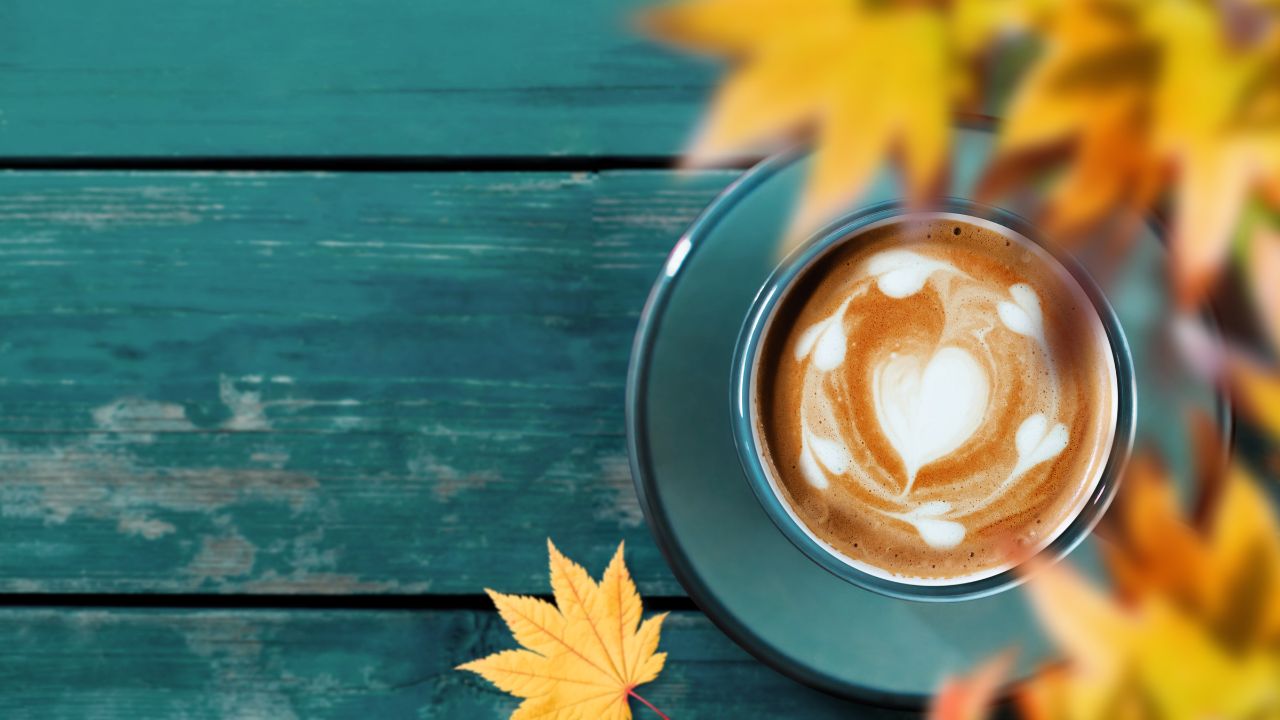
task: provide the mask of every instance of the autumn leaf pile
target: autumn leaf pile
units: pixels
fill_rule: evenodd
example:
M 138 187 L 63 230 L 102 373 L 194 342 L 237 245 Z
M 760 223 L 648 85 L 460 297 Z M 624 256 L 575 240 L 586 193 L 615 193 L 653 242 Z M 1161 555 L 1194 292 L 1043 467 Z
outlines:
M 525 700 L 511 716 L 512 720 L 625 720 L 631 717 L 629 698 L 633 698 L 661 714 L 635 692 L 635 688 L 656 678 L 665 663 L 665 653 L 656 652 L 665 613 L 641 622 L 642 602 L 623 560 L 623 548 L 621 544 L 598 584 L 580 565 L 566 558 L 548 541 L 551 583 L 556 605 L 537 598 L 508 595 L 487 591 L 521 649 L 503 651 L 458 667 L 482 676 L 502 690 Z

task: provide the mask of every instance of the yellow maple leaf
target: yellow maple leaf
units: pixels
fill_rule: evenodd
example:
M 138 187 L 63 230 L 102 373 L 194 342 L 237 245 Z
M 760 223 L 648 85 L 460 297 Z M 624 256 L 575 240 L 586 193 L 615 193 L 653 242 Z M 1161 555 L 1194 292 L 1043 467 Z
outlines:
M 1017 0 L 959 0 L 947 3 L 883 2 L 876 0 L 687 0 L 646 13 L 643 24 L 660 38 L 735 61 L 687 155 L 693 164 L 711 164 L 784 145 L 800 136 L 814 141 L 815 151 L 809 182 L 792 225 L 792 241 L 815 229 L 864 189 L 887 157 L 898 159 L 909 199 L 920 203 L 936 193 L 946 162 L 953 105 L 976 94 L 972 60 L 1008 21 Z
M 656 652 L 665 612 L 641 623 L 642 603 L 623 560 L 622 543 L 597 584 L 581 566 L 564 557 L 548 539 L 551 583 L 556 605 L 534 597 L 507 595 L 487 590 L 498 611 L 522 649 L 504 651 L 461 665 L 458 669 L 477 673 L 504 691 L 525 699 L 512 715 L 512 720 L 623 720 L 632 717 L 627 699 L 634 698 L 662 717 L 667 717 L 633 691 L 637 686 L 654 680 L 662 669 L 667 655 Z

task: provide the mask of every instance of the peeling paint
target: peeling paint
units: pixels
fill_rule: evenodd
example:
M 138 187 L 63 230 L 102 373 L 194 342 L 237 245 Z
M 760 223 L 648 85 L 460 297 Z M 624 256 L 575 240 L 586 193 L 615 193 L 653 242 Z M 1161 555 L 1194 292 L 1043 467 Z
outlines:
M 423 454 L 409 460 L 407 467 L 411 479 L 429 482 L 433 497 L 442 502 L 449 502 L 464 492 L 473 491 L 481 491 L 490 483 L 498 480 L 497 474 L 491 471 L 477 472 L 464 472 L 440 462 L 433 454 Z
M 103 431 L 147 434 L 157 432 L 188 431 L 195 429 L 182 406 L 177 404 L 152 401 L 144 398 L 125 397 L 95 408 L 91 414 L 96 428 Z
M 208 661 L 211 686 L 227 690 L 209 695 L 220 717 L 234 718 L 270 718 L 274 720 L 297 720 L 293 699 L 287 691 L 288 684 L 279 682 L 245 683 L 243 679 L 262 676 L 273 655 L 264 653 L 264 647 L 271 641 L 262 637 L 266 625 L 260 621 L 219 614 L 214 622 L 205 621 L 188 624 L 181 628 L 187 646 L 194 654 Z
M 154 540 L 175 532 L 177 528 L 171 523 L 151 518 L 127 516 L 121 517 L 117 524 L 117 528 L 122 534 L 139 536 L 149 540 Z
M 0 439 L 0 459 L 11 479 L 0 485 L 0 497 L 5 514 L 14 517 L 43 517 L 50 522 L 62 522 L 76 514 L 100 519 L 129 517 L 133 523 L 148 519 L 136 513 L 152 510 L 205 513 L 253 499 L 285 504 L 295 512 L 314 502 L 314 492 L 318 486 L 314 478 L 300 473 L 269 469 L 179 468 L 152 469 L 139 463 L 125 445 L 110 438 L 90 437 L 55 447 L 37 448 L 21 447 Z
M 250 462 L 263 464 L 269 467 L 282 470 L 291 458 L 291 454 L 287 449 L 283 449 L 255 452 L 250 455 Z
M 202 538 L 200 551 L 183 571 L 201 580 L 207 579 L 218 580 L 251 575 L 254 567 L 256 552 L 252 544 L 237 532 L 233 531 L 223 536 Z
M 260 384 L 262 376 L 247 376 L 237 379 L 222 374 L 219 378 L 219 397 L 233 415 L 222 425 L 228 430 L 263 430 L 271 428 L 265 416 L 265 406 L 262 401 L 260 392 L 239 389 L 238 384 Z
M 180 405 L 137 398 L 122 398 L 93 409 L 90 414 L 99 433 L 73 436 L 69 440 L 49 446 L 37 446 L 0 439 L 0 460 L 8 479 L 0 485 L 0 511 L 6 517 L 39 519 L 49 524 L 62 524 L 74 517 L 113 521 L 121 534 L 155 540 L 179 533 L 179 515 L 206 517 L 211 512 L 245 502 L 258 501 L 281 504 L 294 514 L 314 505 L 318 481 L 307 475 L 275 468 L 156 468 L 138 458 L 138 446 L 152 444 L 157 431 L 196 431 Z
M 629 461 L 626 455 L 610 455 L 602 457 L 598 460 L 600 486 L 606 490 L 606 501 L 604 505 L 599 506 L 595 514 L 597 520 L 616 522 L 622 528 L 638 528 L 644 523 L 644 516 L 639 504 L 631 474 Z
M 296 593 L 339 594 L 396 592 L 403 589 L 396 581 L 367 581 L 354 574 L 338 571 L 342 551 L 326 539 L 326 528 L 317 526 L 301 530 L 292 536 L 275 540 L 258 549 L 258 557 L 270 557 L 272 564 L 288 568 L 287 572 L 261 567 L 257 569 L 254 578 L 237 584 L 244 592 L 259 593 Z M 421 584 L 415 584 L 415 590 L 421 591 Z

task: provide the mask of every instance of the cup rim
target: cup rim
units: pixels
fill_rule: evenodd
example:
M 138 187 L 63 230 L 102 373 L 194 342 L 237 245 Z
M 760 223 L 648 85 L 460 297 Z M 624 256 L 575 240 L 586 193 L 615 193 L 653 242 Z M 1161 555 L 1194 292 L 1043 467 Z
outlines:
M 1048 243 L 1030 222 L 1008 211 L 961 198 L 945 197 L 937 206 L 921 211 L 896 200 L 860 207 L 826 226 L 781 261 L 757 292 L 739 333 L 733 357 L 730 393 L 733 438 L 746 478 L 762 508 L 785 537 L 812 561 L 830 573 L 859 587 L 895 598 L 920 601 L 958 601 L 988 596 L 1015 587 L 1026 580 L 1026 562 L 1032 557 L 1056 562 L 1070 553 L 1091 533 L 1116 495 L 1124 468 L 1132 452 L 1137 415 L 1137 392 L 1131 351 L 1113 306 L 1089 274 L 1075 259 Z M 760 344 L 772 315 L 793 282 L 846 239 L 877 223 L 915 212 L 955 214 L 990 223 L 1020 235 L 1055 259 L 1073 277 L 1095 308 L 1110 348 L 1116 379 L 1115 422 L 1110 451 L 1095 484 L 1075 515 L 1061 526 L 1051 540 L 1031 556 L 984 576 L 958 582 L 918 582 L 895 579 L 888 571 L 876 572 L 860 568 L 814 535 L 780 496 L 757 441 L 752 395 Z

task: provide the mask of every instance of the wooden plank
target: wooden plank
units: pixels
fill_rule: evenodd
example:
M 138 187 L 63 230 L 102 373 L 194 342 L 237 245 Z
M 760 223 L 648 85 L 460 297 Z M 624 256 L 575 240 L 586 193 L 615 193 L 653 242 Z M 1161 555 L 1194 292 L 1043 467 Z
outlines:
M 474 676 L 452 670 L 457 664 L 514 645 L 495 613 L 455 611 L 177 611 L 0 609 L 0 715 L 11 720 L 178 718 L 196 720 L 207 718 L 421 718 L 425 720 L 507 718 L 516 702 Z M 675 613 L 668 621 L 660 647 L 669 653 L 667 668 L 656 682 L 641 689 L 645 697 L 674 718 L 784 717 L 823 718 L 902 717 L 842 702 L 795 684 L 748 657 L 698 613 Z M 636 720 L 657 718 L 638 706 Z
M 626 365 L 636 318 L 666 252 L 687 222 L 733 175 L 634 171 L 594 174 L 0 174 L 0 527 L 0 592 L 473 593 L 488 585 L 512 592 L 545 592 L 546 535 L 598 571 L 624 537 L 635 574 L 646 594 L 679 594 L 644 525 L 627 468 L 622 415 Z
M 118 0 L 108 3 L 10 0 L 0 10 L 0 156 L 331 155 L 529 156 L 552 155 L 672 155 L 689 134 L 712 77 L 710 68 L 639 39 L 628 27 L 628 18 L 650 0 L 584 0 L 568 9 L 511 0 L 385 0 L 357 3 L 341 0 L 224 0 L 215 3 Z

